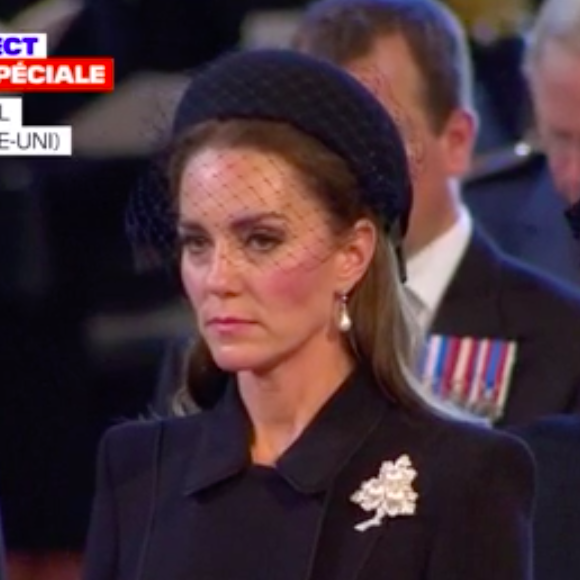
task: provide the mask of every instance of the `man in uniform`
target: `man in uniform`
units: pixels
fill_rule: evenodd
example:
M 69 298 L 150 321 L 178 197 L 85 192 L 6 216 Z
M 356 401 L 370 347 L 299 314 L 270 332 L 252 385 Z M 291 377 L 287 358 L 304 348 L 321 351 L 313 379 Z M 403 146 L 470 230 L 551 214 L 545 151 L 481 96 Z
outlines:
M 482 160 L 480 165 L 466 181 L 464 189 L 464 199 L 478 220 L 504 250 L 571 283 L 580 285 L 580 249 L 576 238 L 580 233 L 580 3 L 576 0 L 548 0 L 541 9 L 530 35 L 525 57 L 525 69 L 535 110 L 537 139 L 535 143 L 522 143 L 511 149 Z
M 293 44 L 298 49 L 339 64 L 369 86 L 399 121 L 401 132 L 415 166 L 413 211 L 405 248 L 408 259 L 408 287 L 428 336 L 426 352 L 419 369 L 425 387 L 500 426 L 528 422 L 541 415 L 579 411 L 580 361 L 580 301 L 576 293 L 503 254 L 482 234 L 461 199 L 458 181 L 469 168 L 478 123 L 472 107 L 470 64 L 463 30 L 451 12 L 435 0 L 323 0 L 310 6 L 299 25 Z

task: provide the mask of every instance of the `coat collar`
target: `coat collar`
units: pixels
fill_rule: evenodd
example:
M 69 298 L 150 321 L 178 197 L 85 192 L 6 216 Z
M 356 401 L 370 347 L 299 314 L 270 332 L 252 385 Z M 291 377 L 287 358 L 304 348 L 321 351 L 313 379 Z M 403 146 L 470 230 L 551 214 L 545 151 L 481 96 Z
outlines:
M 311 494 L 328 490 L 336 476 L 352 457 L 381 419 L 385 404 L 392 405 L 370 377 L 368 371 L 358 368 L 345 381 L 326 403 L 300 437 L 278 460 L 276 467 L 280 474 L 300 493 Z M 252 433 L 251 423 L 240 397 L 235 380 L 231 380 L 221 401 L 211 410 L 203 412 L 202 436 L 197 438 L 186 474 L 184 490 L 186 494 L 194 494 L 219 483 L 243 471 L 251 462 L 249 451 Z
M 305 432 L 280 460 L 276 468 L 301 493 L 314 493 L 322 503 L 321 516 L 313 539 L 311 555 L 303 580 L 370 580 L 394 569 L 401 579 L 421 577 L 428 553 L 427 533 L 430 528 L 432 504 L 428 499 L 432 469 L 428 466 L 438 447 L 441 422 L 424 413 L 408 411 L 382 394 L 371 374 L 358 369 L 344 383 L 322 409 Z M 184 504 L 178 503 L 176 518 L 181 522 L 182 537 L 188 538 L 187 530 L 197 524 L 187 507 L 196 500 L 197 493 L 241 472 L 249 465 L 250 421 L 238 396 L 235 382 L 231 382 L 224 396 L 215 407 L 187 421 L 196 428 L 182 441 L 189 446 L 177 461 L 185 471 Z M 368 479 L 377 477 L 386 461 L 394 462 L 407 454 L 418 474 L 413 486 L 419 497 L 416 515 L 387 518 L 379 525 L 360 531 L 355 527 L 374 515 L 353 500 L 353 496 Z M 178 547 L 173 569 L 184 572 L 174 578 L 185 578 L 190 565 L 191 552 L 186 542 Z M 164 558 L 148 568 L 148 578 L 159 578 L 164 565 Z

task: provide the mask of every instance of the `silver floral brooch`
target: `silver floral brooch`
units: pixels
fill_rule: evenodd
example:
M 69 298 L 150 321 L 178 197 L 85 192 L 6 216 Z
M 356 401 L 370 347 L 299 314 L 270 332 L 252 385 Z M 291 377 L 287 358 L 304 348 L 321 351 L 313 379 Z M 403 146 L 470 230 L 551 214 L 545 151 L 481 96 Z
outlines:
M 362 532 L 373 526 L 379 526 L 385 517 L 396 517 L 406 515 L 411 515 L 415 513 L 418 496 L 412 486 L 418 472 L 413 468 L 410 458 L 406 455 L 402 455 L 395 461 L 386 461 L 382 463 L 378 476 L 363 482 L 360 488 L 351 496 L 351 500 L 367 512 L 375 512 L 372 518 L 356 525 L 355 530 Z

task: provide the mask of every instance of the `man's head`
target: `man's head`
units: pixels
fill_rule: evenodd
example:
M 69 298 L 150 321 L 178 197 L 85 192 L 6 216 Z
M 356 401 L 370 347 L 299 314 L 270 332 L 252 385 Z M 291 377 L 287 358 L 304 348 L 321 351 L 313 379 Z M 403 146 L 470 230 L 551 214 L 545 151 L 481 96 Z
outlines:
M 454 182 L 468 170 L 476 128 L 475 117 L 471 105 L 471 73 L 468 49 L 461 26 L 449 10 L 434 0 L 322 0 L 310 6 L 299 25 L 293 43 L 294 48 L 331 61 L 344 67 L 368 86 L 399 121 L 399 127 L 412 157 L 420 160 L 420 170 L 416 172 L 414 204 L 406 248 L 412 253 L 424 246 L 443 232 L 454 222 L 456 204 Z
M 525 69 L 530 85 L 535 110 L 538 131 L 547 155 L 557 189 L 571 204 L 580 200 L 580 3 L 576 0 L 547 0 L 540 12 L 529 38 L 525 62 Z

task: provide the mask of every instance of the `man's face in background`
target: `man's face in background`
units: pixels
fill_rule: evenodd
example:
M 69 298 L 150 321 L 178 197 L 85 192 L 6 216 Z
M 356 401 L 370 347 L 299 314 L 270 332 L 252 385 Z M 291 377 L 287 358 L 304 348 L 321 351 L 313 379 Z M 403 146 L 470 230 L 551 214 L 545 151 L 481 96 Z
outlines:
M 458 109 L 451 112 L 440 131 L 435 130 L 425 91 L 428 81 L 423 75 L 404 37 L 395 33 L 378 38 L 371 51 L 365 56 L 345 65 L 345 69 L 367 86 L 391 114 L 397 123 L 409 155 L 414 187 L 413 205 L 408 232 L 405 241 L 406 254 L 411 256 L 438 237 L 445 228 L 452 225 L 455 216 L 449 212 L 449 198 L 450 182 L 463 176 L 469 168 L 472 148 L 475 136 L 475 121 L 467 111 Z
M 571 204 L 580 201 L 580 53 L 552 42 L 548 42 L 537 59 L 531 64 L 529 75 L 538 131 L 547 156 L 555 185 L 560 194 Z

